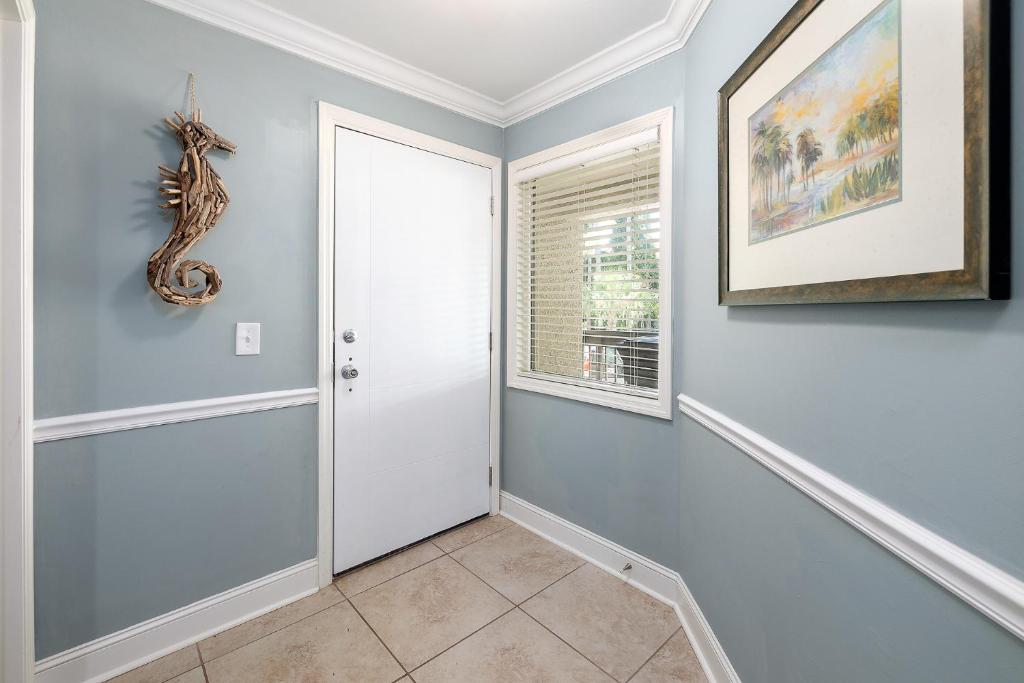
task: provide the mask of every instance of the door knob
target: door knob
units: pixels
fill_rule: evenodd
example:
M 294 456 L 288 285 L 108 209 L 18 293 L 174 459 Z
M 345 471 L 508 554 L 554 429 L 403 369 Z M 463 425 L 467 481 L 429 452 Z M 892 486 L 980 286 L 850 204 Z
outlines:
M 349 364 L 342 367 L 341 374 L 344 379 L 354 379 L 358 377 L 358 370 L 354 366 Z

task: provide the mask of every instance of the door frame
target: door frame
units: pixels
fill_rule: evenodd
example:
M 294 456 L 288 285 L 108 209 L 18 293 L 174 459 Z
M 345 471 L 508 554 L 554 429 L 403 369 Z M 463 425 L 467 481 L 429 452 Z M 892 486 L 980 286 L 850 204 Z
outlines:
M 321 587 L 329 585 L 333 579 L 334 493 L 334 341 L 335 219 L 334 202 L 336 149 L 334 130 L 338 126 L 487 168 L 491 171 L 492 215 L 490 389 L 490 464 L 492 476 L 490 484 L 490 515 L 499 511 L 500 469 L 501 332 L 502 272 L 501 218 L 502 214 L 502 160 L 497 157 L 321 101 L 318 105 L 318 139 L 319 161 L 318 202 L 318 366 L 317 385 L 319 394 L 318 413 L 318 579 Z
M 0 481 L 0 577 L 0 679 L 13 682 L 33 680 L 35 665 L 34 634 L 33 488 L 33 158 L 35 14 L 32 0 L 0 0 L 0 65 L 0 219 L 4 231 L 0 235 L 0 373 Z

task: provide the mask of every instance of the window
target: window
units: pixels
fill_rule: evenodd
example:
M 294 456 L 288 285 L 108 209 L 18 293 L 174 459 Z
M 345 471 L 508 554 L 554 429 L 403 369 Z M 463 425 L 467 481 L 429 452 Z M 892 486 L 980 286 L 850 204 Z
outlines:
M 672 109 L 667 109 L 513 162 L 509 165 L 508 386 L 664 417 L 671 416 L 670 380 L 671 284 L 670 278 Z

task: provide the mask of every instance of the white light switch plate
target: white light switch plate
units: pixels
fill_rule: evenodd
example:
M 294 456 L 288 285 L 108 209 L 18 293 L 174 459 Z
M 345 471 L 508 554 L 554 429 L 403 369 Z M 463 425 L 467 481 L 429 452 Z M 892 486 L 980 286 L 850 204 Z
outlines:
M 260 341 L 261 323 L 236 323 L 236 355 L 259 355 L 260 351 Z

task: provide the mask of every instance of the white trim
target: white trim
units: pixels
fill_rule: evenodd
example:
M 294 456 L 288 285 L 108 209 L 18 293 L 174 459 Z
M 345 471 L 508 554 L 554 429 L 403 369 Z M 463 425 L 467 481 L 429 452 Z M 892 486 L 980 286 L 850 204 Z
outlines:
M 679 410 L 719 436 L 804 493 L 833 513 L 1019 638 L 1024 639 L 1024 582 L 1016 578 L 924 527 L 842 480 L 794 454 L 758 433 L 688 396 L 679 394 Z
M 626 74 L 684 47 L 712 0 L 674 0 L 665 18 L 502 103 L 503 111 L 502 125 L 508 126 L 526 119 Z
M 96 683 L 130 670 L 220 632 L 314 593 L 319 589 L 316 578 L 316 559 L 311 559 L 251 582 L 46 658 L 36 664 L 35 683 Z
M 498 101 L 375 50 L 355 41 L 253 0 L 149 0 L 155 4 L 223 29 L 227 30 L 334 69 L 495 125 L 501 125 L 504 109 Z
M 317 385 L 319 394 L 318 425 L 318 522 L 317 536 L 318 558 L 318 584 L 322 587 L 329 585 L 333 578 L 333 502 L 334 480 L 333 460 L 334 442 L 334 333 L 334 240 L 335 140 L 335 124 L 327 105 L 321 102 L 318 106 L 318 329 L 317 335 L 318 351 Z
M 507 126 L 527 118 L 656 60 L 684 46 L 709 5 L 711 0 L 675 0 L 663 19 L 503 102 L 391 57 L 343 36 L 253 0 L 150 0 L 150 2 L 212 25 L 270 45 L 287 52 L 494 125 Z
M 502 305 L 502 284 L 504 280 L 502 269 L 503 256 L 502 229 L 503 206 L 502 197 L 502 183 L 503 163 L 501 159 L 493 158 L 495 162 L 491 165 L 492 221 L 491 311 L 490 406 L 490 441 L 489 448 L 491 456 L 491 490 L 490 515 L 499 514 L 500 504 L 499 498 L 501 479 L 501 426 L 502 420 L 501 407 L 502 391 L 501 372 L 502 368 L 501 359 L 503 326 Z
M 668 107 L 509 162 L 508 166 L 507 249 L 509 263 L 514 263 L 519 248 L 515 197 L 517 181 L 532 169 L 554 163 L 564 157 L 584 154 L 595 148 L 606 147 L 618 141 L 628 140 L 656 128 L 661 146 L 659 192 L 661 229 L 660 234 L 659 265 L 660 340 L 659 349 L 659 391 L 657 399 L 598 387 L 566 378 L 541 379 L 538 375 L 520 373 L 517 366 L 517 270 L 510 266 L 506 273 L 506 311 L 508 335 L 506 341 L 506 385 L 510 388 L 525 390 L 667 419 L 672 419 L 672 334 L 673 306 L 672 302 L 673 172 L 673 142 L 674 108 Z
M 501 314 L 501 215 L 502 162 L 500 158 L 321 101 L 318 108 L 319 174 L 318 189 L 318 390 L 320 399 L 318 455 L 318 549 L 320 586 L 327 586 L 332 580 L 333 556 L 333 461 L 334 453 L 333 368 L 334 322 L 334 241 L 335 127 L 346 128 L 488 168 L 491 172 L 494 209 L 492 219 L 492 271 L 491 332 L 493 343 L 491 350 L 490 427 L 490 461 L 493 475 L 491 494 L 491 515 L 499 511 L 501 396 L 500 360 L 502 323 Z
M 527 529 L 560 546 L 661 601 L 673 607 L 710 683 L 739 683 L 739 678 L 711 628 L 679 573 L 610 541 L 502 490 L 501 495 L 501 508 L 502 514 Z M 621 570 L 628 562 L 632 567 L 627 574 Z
M 528 166 L 517 164 L 516 174 L 509 177 L 510 185 L 556 173 L 589 163 L 630 148 L 652 143 L 659 142 L 659 126 L 653 126 L 648 128 L 592 146 L 579 147 L 573 143 L 563 144 L 559 148 L 575 150 L 557 156 L 543 155 L 547 160 Z
M 113 410 L 42 419 L 35 422 L 34 439 L 36 443 L 205 419 L 312 404 L 318 402 L 318 389 L 310 388 L 231 396 Z
M 35 14 L 32 0 L 0 0 L 0 49 L 0 227 L 0 430 L 0 681 L 30 681 L 34 659 L 33 494 L 33 465 L 31 429 L 33 410 L 33 201 Z

